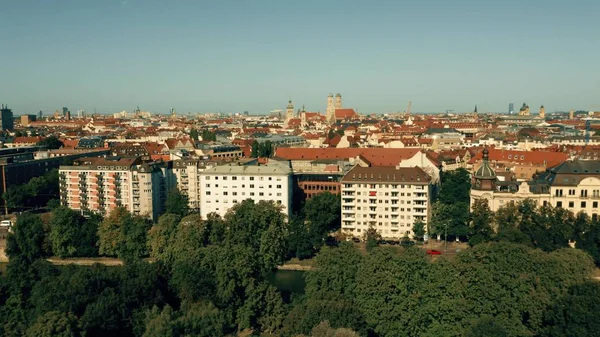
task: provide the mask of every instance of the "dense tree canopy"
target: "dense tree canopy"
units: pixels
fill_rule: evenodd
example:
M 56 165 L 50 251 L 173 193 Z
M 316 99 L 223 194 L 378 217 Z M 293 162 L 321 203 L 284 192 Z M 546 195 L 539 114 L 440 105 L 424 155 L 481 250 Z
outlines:
M 190 212 L 189 205 L 189 200 L 186 194 L 182 193 L 178 188 L 174 187 L 168 193 L 165 205 L 166 213 L 173 214 L 177 215 L 181 217 L 186 216 Z
M 429 232 L 439 236 L 445 237 L 446 233 L 451 238 L 459 237 L 464 239 L 469 233 L 468 220 L 469 214 L 470 192 L 470 177 L 468 172 L 464 168 L 452 171 L 442 172 L 440 192 L 436 201 L 433 205 L 431 222 L 429 226 Z
M 311 232 L 321 239 L 338 226 L 338 217 L 321 214 L 333 210 L 328 203 L 330 196 L 324 195 L 311 202 L 315 210 L 303 212 L 301 221 L 286 218 L 277 203 L 246 200 L 237 204 L 222 218 L 213 213 L 203 220 L 198 214 L 164 214 L 154 226 L 122 209 L 115 209 L 100 223 L 58 206 L 49 217 L 27 214 L 20 216 L 8 237 L 6 249 L 10 259 L 6 274 L 0 278 L 0 336 L 19 336 L 233 336 L 245 329 L 257 336 L 555 336 L 591 336 L 600 328 L 600 322 L 597 318 L 599 283 L 591 279 L 594 268 L 593 260 L 585 251 L 568 247 L 572 238 L 581 241 L 581 247 L 597 253 L 597 222 L 582 214 L 575 216 L 563 210 L 536 206 L 528 201 L 506 206 L 494 214 L 481 202 L 476 203 L 467 224 L 471 246 L 452 257 L 428 257 L 422 249 L 372 245 L 368 253 L 349 242 L 320 248 L 314 261 L 314 270 L 306 272 L 304 293 L 283 294 L 267 281 L 269 274 L 285 261 L 294 231 L 304 228 L 308 243 L 313 244 Z M 102 254 L 120 256 L 128 263 L 119 267 L 69 265 L 56 268 L 44 259 L 52 253 L 66 256 L 77 255 L 93 241 L 94 227 L 98 227 L 99 249 Z M 139 259 L 150 253 L 152 264 Z
M 11 186 L 4 192 L 2 197 L 4 198 L 6 203 L 9 208 L 19 210 L 24 209 L 28 209 L 45 206 L 50 200 L 54 200 L 58 198 L 59 182 L 58 170 L 54 169 L 39 177 L 35 177 L 29 180 L 29 182 L 23 185 Z

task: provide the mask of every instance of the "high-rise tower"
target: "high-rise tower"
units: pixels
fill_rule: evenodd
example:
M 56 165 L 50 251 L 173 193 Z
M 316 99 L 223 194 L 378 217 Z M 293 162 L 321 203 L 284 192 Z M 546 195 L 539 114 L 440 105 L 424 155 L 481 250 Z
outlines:
M 11 109 L 8 109 L 7 105 L 3 104 L 0 107 L 1 124 L 2 130 L 8 130 L 12 131 L 14 129 L 14 125 L 13 114 Z

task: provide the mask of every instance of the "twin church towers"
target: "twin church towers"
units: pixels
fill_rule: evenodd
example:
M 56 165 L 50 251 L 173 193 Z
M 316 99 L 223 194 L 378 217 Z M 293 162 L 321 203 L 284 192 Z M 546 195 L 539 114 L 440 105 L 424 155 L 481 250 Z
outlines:
M 326 114 L 326 120 L 328 124 L 334 124 L 336 120 L 335 111 L 338 109 L 342 109 L 342 97 L 340 93 L 337 93 L 334 98 L 334 95 L 330 93 L 327 97 Z M 289 100 L 286 110 L 286 120 L 288 120 L 295 117 L 294 112 L 294 107 L 291 100 Z

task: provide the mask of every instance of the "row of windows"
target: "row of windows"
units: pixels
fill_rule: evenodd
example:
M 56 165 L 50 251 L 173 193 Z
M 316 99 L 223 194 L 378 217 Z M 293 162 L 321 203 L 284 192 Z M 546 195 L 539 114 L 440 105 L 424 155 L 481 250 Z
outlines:
M 384 218 L 388 218 L 388 215 L 382 215 L 380 214 L 376 216 L 381 219 Z M 364 218 L 366 218 L 370 215 L 366 214 L 362 214 L 363 219 Z M 410 215 L 406 215 L 406 219 L 411 219 L 411 217 Z M 406 210 L 407 212 L 411 212 L 411 208 L 407 208 Z M 371 215 L 370 218 L 373 219 L 375 218 L 375 215 Z M 402 215 L 401 214 L 400 219 L 404 219 L 404 215 Z M 392 219 L 396 219 L 396 216 L 395 218 L 393 214 L 392 216 Z M 404 212 L 404 208 L 402 208 L 401 211 Z M 352 217 L 354 216 L 350 215 L 346 217 Z M 359 215 L 358 217 L 360 217 Z
M 380 185 L 376 184 L 344 184 L 345 189 L 346 188 L 372 188 L 374 189 L 378 187 L 385 188 L 390 188 L 397 189 L 399 186 L 402 190 L 406 188 L 410 189 L 414 186 L 416 190 L 417 189 L 424 189 L 424 186 L 418 185 L 416 186 L 412 185 L 383 184 Z
M 225 191 L 221 193 L 223 196 L 227 196 L 229 195 L 227 191 Z M 237 196 L 238 194 L 238 192 L 231 192 L 232 197 L 233 196 Z M 211 194 L 211 191 L 207 191 L 204 193 L 208 196 L 212 195 Z M 264 196 L 265 194 L 264 192 L 260 192 L 259 191 L 258 196 Z M 249 196 L 255 196 L 255 192 L 249 192 Z M 240 192 L 242 197 L 246 195 L 246 192 Z M 282 195 L 282 193 L 276 193 L 276 196 L 281 197 Z M 268 193 L 268 196 L 272 196 L 274 194 L 272 193 Z M 217 195 L 219 194 L 214 194 Z
M 255 188 L 255 185 L 253 184 L 249 184 L 249 188 Z M 282 185 L 276 185 L 277 190 L 282 188 Z M 206 188 L 210 188 L 211 186 L 211 184 L 205 184 Z M 259 190 L 265 187 L 262 185 L 258 185 Z M 219 184 L 214 184 L 215 189 L 216 188 L 219 188 Z M 246 185 L 242 183 L 241 188 L 245 188 Z M 232 189 L 236 189 L 239 187 L 235 186 L 232 186 Z M 268 188 L 271 189 L 273 185 L 268 185 Z M 228 186 L 222 186 L 222 188 L 228 188 Z
M 230 176 L 232 177 L 226 176 L 220 176 L 222 177 L 216 176 L 206 176 L 206 180 L 212 180 L 210 179 L 219 180 L 220 177 L 220 179 L 225 181 L 229 179 L 230 178 L 234 181 L 238 180 L 238 176 Z M 250 176 L 248 180 L 252 181 L 256 180 L 261 181 L 265 180 L 263 176 L 256 177 L 252 176 Z M 242 176 L 241 175 L 240 180 L 245 180 L 246 176 Z M 273 180 L 273 177 L 267 177 L 268 182 L 269 181 Z M 276 178 L 276 181 L 281 181 L 281 178 Z
M 361 229 L 359 228 L 355 229 L 350 229 L 349 231 L 353 232 L 356 231 L 357 233 L 361 233 Z M 411 233 L 410 231 L 406 231 L 405 233 L 406 235 L 410 235 Z M 384 233 L 387 234 L 388 232 L 388 230 L 384 230 Z M 401 234 L 399 233 L 393 232 L 392 234 Z M 381 230 L 377 230 L 380 232 L 381 232 Z
M 234 200 L 230 201 L 234 204 L 236 204 L 240 201 L 234 199 Z M 277 205 L 281 205 L 282 203 L 282 201 L 281 200 L 277 200 L 276 203 Z M 221 203 L 228 204 L 229 202 L 229 200 L 223 200 L 223 202 Z M 207 204 L 211 204 L 212 202 L 211 200 L 207 200 L 206 202 Z M 220 201 L 218 200 L 214 200 L 214 203 L 220 203 Z M 220 209 L 216 208 L 217 211 Z
M 568 203 L 568 207 L 570 208 L 574 208 L 575 206 L 575 202 L 573 201 L 569 201 Z M 587 206 L 587 202 L 585 201 L 581 201 L 580 206 L 580 208 L 586 208 Z M 592 202 L 592 208 L 598 208 L 598 203 L 599 202 L 596 201 Z M 563 207 L 563 203 L 560 201 L 559 200 L 556 204 L 556 207 Z M 544 201 L 544 206 L 548 205 L 547 201 Z
M 394 227 L 410 227 L 413 225 L 409 223 L 404 223 L 396 224 L 388 222 L 378 222 L 374 225 L 389 227 L 389 226 Z M 358 221 L 357 220 L 356 225 L 360 225 L 367 226 L 374 222 L 362 221 L 364 222 Z M 345 223 L 346 226 L 350 226 L 354 225 L 350 222 Z
M 567 191 L 569 196 L 575 196 L 576 194 L 576 189 L 568 189 L 568 191 Z M 555 196 L 563 196 L 563 189 L 556 189 L 555 192 Z M 588 191 L 587 189 L 585 190 L 580 190 L 580 196 L 583 197 L 587 197 L 588 195 Z M 600 190 L 592 190 L 592 196 L 595 197 L 600 197 Z

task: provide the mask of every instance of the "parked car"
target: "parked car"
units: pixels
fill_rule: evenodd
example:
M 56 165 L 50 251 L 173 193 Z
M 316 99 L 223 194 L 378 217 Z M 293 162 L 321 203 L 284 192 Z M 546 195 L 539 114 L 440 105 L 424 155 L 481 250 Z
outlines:
M 427 254 L 432 255 L 441 255 L 442 253 L 442 252 L 438 250 L 430 249 L 431 250 L 427 250 Z
M 403 246 L 412 246 L 416 244 L 414 241 L 402 241 L 401 244 Z

